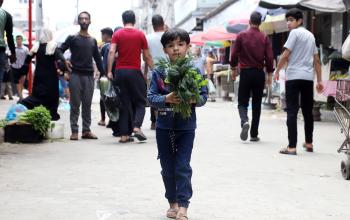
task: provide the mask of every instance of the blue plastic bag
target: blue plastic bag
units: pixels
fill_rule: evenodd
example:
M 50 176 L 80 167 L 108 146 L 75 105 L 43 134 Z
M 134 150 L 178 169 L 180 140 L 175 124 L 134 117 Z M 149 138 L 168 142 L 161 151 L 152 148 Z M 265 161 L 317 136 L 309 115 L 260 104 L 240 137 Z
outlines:
M 8 111 L 5 119 L 7 121 L 16 120 L 19 114 L 24 112 L 28 110 L 24 105 L 20 104 L 14 104 L 16 105 L 12 105 Z

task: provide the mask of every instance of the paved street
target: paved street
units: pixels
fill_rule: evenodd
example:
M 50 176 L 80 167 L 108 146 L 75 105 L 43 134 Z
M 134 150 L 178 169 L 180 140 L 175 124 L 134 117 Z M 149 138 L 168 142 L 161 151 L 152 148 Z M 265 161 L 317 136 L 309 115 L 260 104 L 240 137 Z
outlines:
M 340 172 L 340 162 L 345 156 L 336 152 L 344 138 L 337 123 L 331 122 L 315 122 L 315 153 L 304 152 L 301 147 L 303 136 L 301 120 L 299 120 L 299 136 L 298 157 L 288 156 L 278 154 L 279 149 L 287 144 L 287 136 L 284 113 L 263 112 L 260 129 L 261 143 L 242 142 L 239 138 L 240 129 L 236 103 L 219 101 L 198 109 L 198 126 L 192 160 L 194 194 L 189 211 L 190 220 L 273 219 L 337 219 L 341 220 L 350 219 L 350 182 L 343 179 Z M 149 139 L 146 143 L 119 144 L 108 129 L 96 126 L 99 119 L 98 97 L 94 97 L 92 130 L 98 135 L 99 140 L 81 140 L 74 142 L 63 140 L 34 145 L 1 143 L 0 148 L 0 220 L 165 220 L 165 212 L 167 208 L 157 155 L 154 132 L 149 129 L 150 125 L 148 111 L 144 125 L 144 131 Z M 70 135 L 68 113 L 62 112 L 62 120 L 66 122 L 66 138 Z M 0 101 L 0 116 L 4 117 L 9 101 Z

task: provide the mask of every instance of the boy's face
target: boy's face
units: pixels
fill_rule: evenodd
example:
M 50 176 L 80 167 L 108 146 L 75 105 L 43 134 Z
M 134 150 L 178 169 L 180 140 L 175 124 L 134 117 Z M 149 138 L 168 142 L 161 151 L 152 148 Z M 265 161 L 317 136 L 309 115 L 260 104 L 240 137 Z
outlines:
M 22 46 L 23 39 L 21 38 L 23 37 L 16 37 L 16 45 L 18 46 Z
M 185 57 L 190 46 L 190 45 L 185 42 L 186 41 L 181 41 L 180 38 L 178 38 L 171 42 L 170 42 L 165 46 L 164 51 L 169 57 L 170 61 L 174 61 L 178 58 L 181 57 Z
M 289 30 L 291 30 L 297 28 L 302 24 L 303 20 L 301 19 L 296 20 L 294 17 L 287 17 L 287 25 Z

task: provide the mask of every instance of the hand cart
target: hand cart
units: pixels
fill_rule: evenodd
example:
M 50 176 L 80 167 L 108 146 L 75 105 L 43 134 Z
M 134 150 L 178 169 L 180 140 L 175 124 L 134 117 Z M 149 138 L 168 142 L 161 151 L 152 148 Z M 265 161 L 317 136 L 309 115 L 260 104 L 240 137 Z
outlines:
M 345 139 L 341 146 L 338 150 L 338 153 L 344 152 L 347 156 L 347 160 L 343 160 L 341 163 L 341 172 L 344 179 L 349 180 L 350 178 L 350 80 L 337 80 L 337 85 L 335 101 L 336 101 L 334 109 L 334 113 L 341 127 L 341 132 L 345 134 Z

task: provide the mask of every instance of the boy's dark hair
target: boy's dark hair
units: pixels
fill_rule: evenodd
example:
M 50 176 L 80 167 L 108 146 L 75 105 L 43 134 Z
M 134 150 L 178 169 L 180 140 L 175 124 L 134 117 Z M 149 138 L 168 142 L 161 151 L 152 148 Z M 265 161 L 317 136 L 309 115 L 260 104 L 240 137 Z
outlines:
M 124 12 L 123 11 L 122 18 L 123 24 L 132 23 L 130 24 L 135 24 L 136 20 L 135 18 L 135 14 L 132 10 L 128 10 Z
M 16 39 L 19 38 L 21 38 L 23 41 L 23 36 L 22 35 L 18 35 L 17 34 Z
M 251 24 L 256 25 L 260 26 L 258 25 L 260 25 L 262 20 L 262 16 L 261 13 L 260 13 L 256 11 L 254 11 L 250 16 L 250 20 Z
M 78 16 L 78 21 L 80 17 L 83 13 L 84 14 L 88 15 L 88 16 L 91 21 L 91 16 L 89 12 L 85 11 L 81 11 L 83 12 L 80 12 Z
M 190 37 L 187 31 L 178 28 L 174 28 L 167 31 L 163 34 L 161 38 L 161 42 L 164 48 L 165 48 L 167 44 L 177 39 L 178 37 L 180 40 L 181 41 L 185 41 L 188 45 L 190 42 Z
M 112 37 L 113 33 L 113 30 L 111 28 L 107 27 L 102 29 L 101 30 L 102 35 L 106 35 L 110 37 Z
M 124 28 L 120 26 L 116 26 L 118 27 L 115 27 L 114 32 L 119 31 L 117 30 Z
M 158 15 L 154 15 L 152 18 L 152 24 L 153 28 L 163 28 L 164 26 L 164 21 L 162 16 L 157 14 Z
M 285 16 L 286 20 L 289 17 L 291 17 L 297 20 L 302 19 L 303 19 L 303 15 L 302 11 L 296 8 L 291 8 L 293 9 L 288 10 Z

